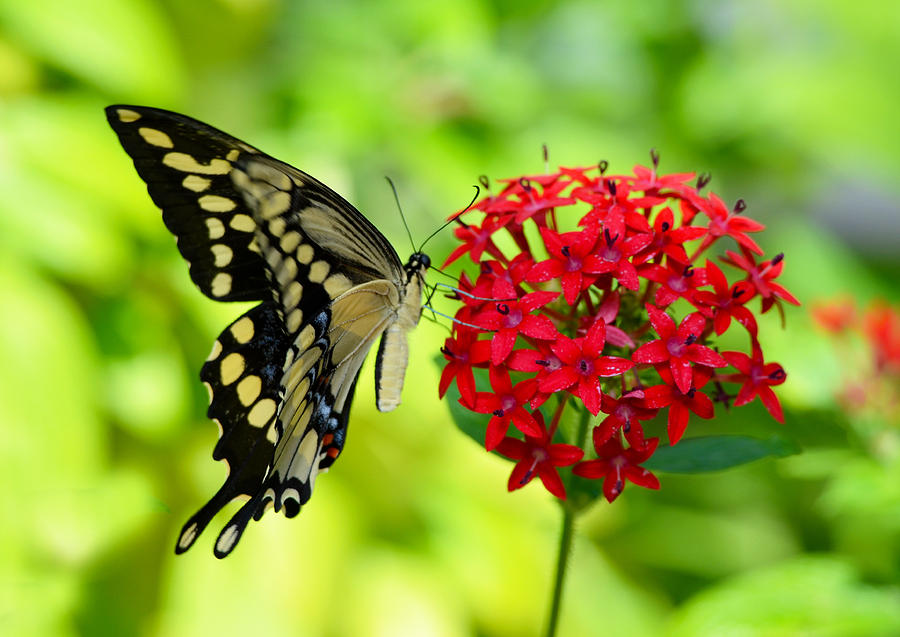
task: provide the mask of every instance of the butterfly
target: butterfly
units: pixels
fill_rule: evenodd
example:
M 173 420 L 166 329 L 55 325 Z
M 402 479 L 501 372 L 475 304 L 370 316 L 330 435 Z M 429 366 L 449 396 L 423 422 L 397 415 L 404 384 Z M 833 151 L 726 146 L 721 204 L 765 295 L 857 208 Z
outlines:
M 376 401 L 379 411 L 390 411 L 398 406 L 408 358 L 407 332 L 418 324 L 429 256 L 417 250 L 404 265 L 387 239 L 352 205 L 317 179 L 215 128 L 186 116 L 161 109 L 115 104 L 106 108 L 106 117 L 146 185 L 189 268 L 190 277 L 205 295 L 217 301 L 259 301 L 220 334 L 199 374 L 211 393 L 208 416 L 221 426 L 212 458 L 226 461 L 230 473 L 215 495 L 186 522 L 176 542 L 176 554 L 189 549 L 214 516 L 235 498 L 247 499 L 221 531 L 213 548 L 217 558 L 225 557 L 234 549 L 251 518 L 258 520 L 270 506 L 293 518 L 310 498 L 317 474 L 329 469 L 345 445 L 349 412 L 360 368 L 373 343 L 380 337 L 376 366 Z

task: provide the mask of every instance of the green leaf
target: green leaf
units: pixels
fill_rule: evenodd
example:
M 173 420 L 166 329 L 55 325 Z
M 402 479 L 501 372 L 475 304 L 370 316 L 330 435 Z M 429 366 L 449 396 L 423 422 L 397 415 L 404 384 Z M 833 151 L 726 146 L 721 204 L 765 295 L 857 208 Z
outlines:
M 767 439 L 761 439 L 737 435 L 725 435 L 683 439 L 675 446 L 661 446 L 644 465 L 647 469 L 671 473 L 701 473 L 722 470 L 768 457 L 786 457 L 800 452 L 799 446 L 793 441 L 778 435 L 774 435 Z

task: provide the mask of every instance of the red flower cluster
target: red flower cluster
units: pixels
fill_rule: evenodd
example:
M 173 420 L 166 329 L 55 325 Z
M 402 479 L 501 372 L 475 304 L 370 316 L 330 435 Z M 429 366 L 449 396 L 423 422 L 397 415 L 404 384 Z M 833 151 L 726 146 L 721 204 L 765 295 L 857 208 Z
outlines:
M 747 304 L 755 295 L 762 298 L 761 312 L 797 299 L 774 281 L 782 272 L 783 255 L 759 262 L 763 252 L 749 235 L 764 226 L 740 214 L 746 206 L 741 200 L 730 210 L 717 195 L 701 195 L 706 179 L 691 187 L 692 174 L 658 175 L 658 155 L 652 153 L 652 168 L 637 166 L 632 175 L 607 175 L 605 162 L 590 168 L 562 168 L 552 174 L 501 180 L 501 192 L 484 197 L 473 206 L 483 214 L 477 222 L 457 216 L 456 238 L 461 242 L 446 261 L 446 266 L 467 254 L 477 266 L 477 275 L 462 273 L 455 296 L 462 304 L 455 316 L 453 332 L 442 350 L 446 361 L 439 390 L 443 397 L 455 378 L 463 407 L 487 415 L 485 446 L 517 461 L 508 488 L 518 489 L 537 474 L 550 492 L 563 499 L 567 495 L 558 468 L 573 465 L 573 474 L 602 480 L 605 498 L 615 500 L 627 480 L 648 488 L 660 488 L 657 478 L 641 466 L 655 451 L 659 438 L 645 439 L 642 422 L 665 415 L 671 445 L 682 437 L 692 414 L 706 419 L 714 416 L 714 401 L 728 401 L 723 382 L 739 385 L 734 405 L 746 404 L 758 396 L 774 418 L 783 423 L 782 411 L 771 387 L 785 382 L 785 372 L 777 363 L 766 363 L 757 336 L 757 322 Z M 580 462 L 585 451 L 578 446 L 554 441 L 565 405 L 579 401 L 591 415 L 608 414 L 592 428 L 593 456 Z M 711 340 L 737 324 L 748 334 L 748 351 L 714 351 Z M 738 280 L 730 284 L 720 267 L 704 256 L 710 247 L 727 238 L 736 242 L 738 251 L 727 251 L 720 262 L 738 271 Z M 548 427 L 540 410 L 544 404 L 552 415 Z M 719 372 L 731 365 L 737 372 Z
M 888 422 L 900 422 L 900 308 L 892 307 L 882 301 L 874 302 L 862 311 L 857 310 L 852 299 L 842 298 L 815 306 L 812 311 L 813 318 L 820 327 L 842 339 L 837 346 L 847 375 L 839 396 L 848 413 L 859 415 L 861 409 L 866 408 L 880 420 Z M 859 340 L 844 338 L 849 335 L 861 336 L 868 349 L 867 356 L 848 356 L 848 352 Z

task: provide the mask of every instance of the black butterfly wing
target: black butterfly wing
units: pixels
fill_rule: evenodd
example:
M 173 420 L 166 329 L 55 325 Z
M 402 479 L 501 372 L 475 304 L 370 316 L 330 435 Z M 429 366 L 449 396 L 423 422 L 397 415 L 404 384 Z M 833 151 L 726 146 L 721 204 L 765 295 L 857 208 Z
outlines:
M 281 401 L 280 379 L 290 343 L 273 301 L 267 301 L 250 310 L 225 329 L 217 339 L 200 375 L 210 392 L 210 404 L 207 415 L 220 425 L 220 437 L 213 451 L 213 459 L 226 461 L 230 471 L 224 483 L 212 498 L 184 525 L 176 545 L 176 554 L 186 551 L 217 513 L 232 500 L 256 495 L 269 471 L 278 437 L 274 425 L 277 408 Z
M 162 210 L 164 223 L 175 236 L 179 250 L 189 264 L 191 278 L 204 294 L 216 300 L 227 301 L 265 300 L 271 298 L 265 265 L 255 245 L 255 223 L 241 196 L 235 189 L 230 176 L 233 161 L 241 154 L 260 153 L 256 149 L 225 133 L 191 118 L 161 109 L 135 106 L 115 105 L 106 108 L 107 118 L 125 150 L 132 159 L 139 176 L 145 181 L 152 200 Z

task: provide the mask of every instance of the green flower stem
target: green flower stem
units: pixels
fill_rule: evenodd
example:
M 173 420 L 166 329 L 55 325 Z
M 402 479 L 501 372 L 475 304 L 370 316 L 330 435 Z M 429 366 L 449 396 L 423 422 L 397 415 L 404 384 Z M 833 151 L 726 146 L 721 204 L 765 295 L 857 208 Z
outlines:
M 557 628 L 568 559 L 571 551 L 574 534 L 575 511 L 572 506 L 562 505 L 563 514 L 562 527 L 557 558 L 556 573 L 549 618 L 545 637 L 555 637 Z M 582 407 L 577 438 L 577 445 L 583 448 L 586 443 L 590 413 Z
M 561 603 L 563 586 L 568 558 L 571 549 L 574 526 L 574 514 L 569 507 L 563 506 L 563 522 L 556 568 L 556 575 L 548 624 L 546 633 L 546 637 L 555 637 Z

